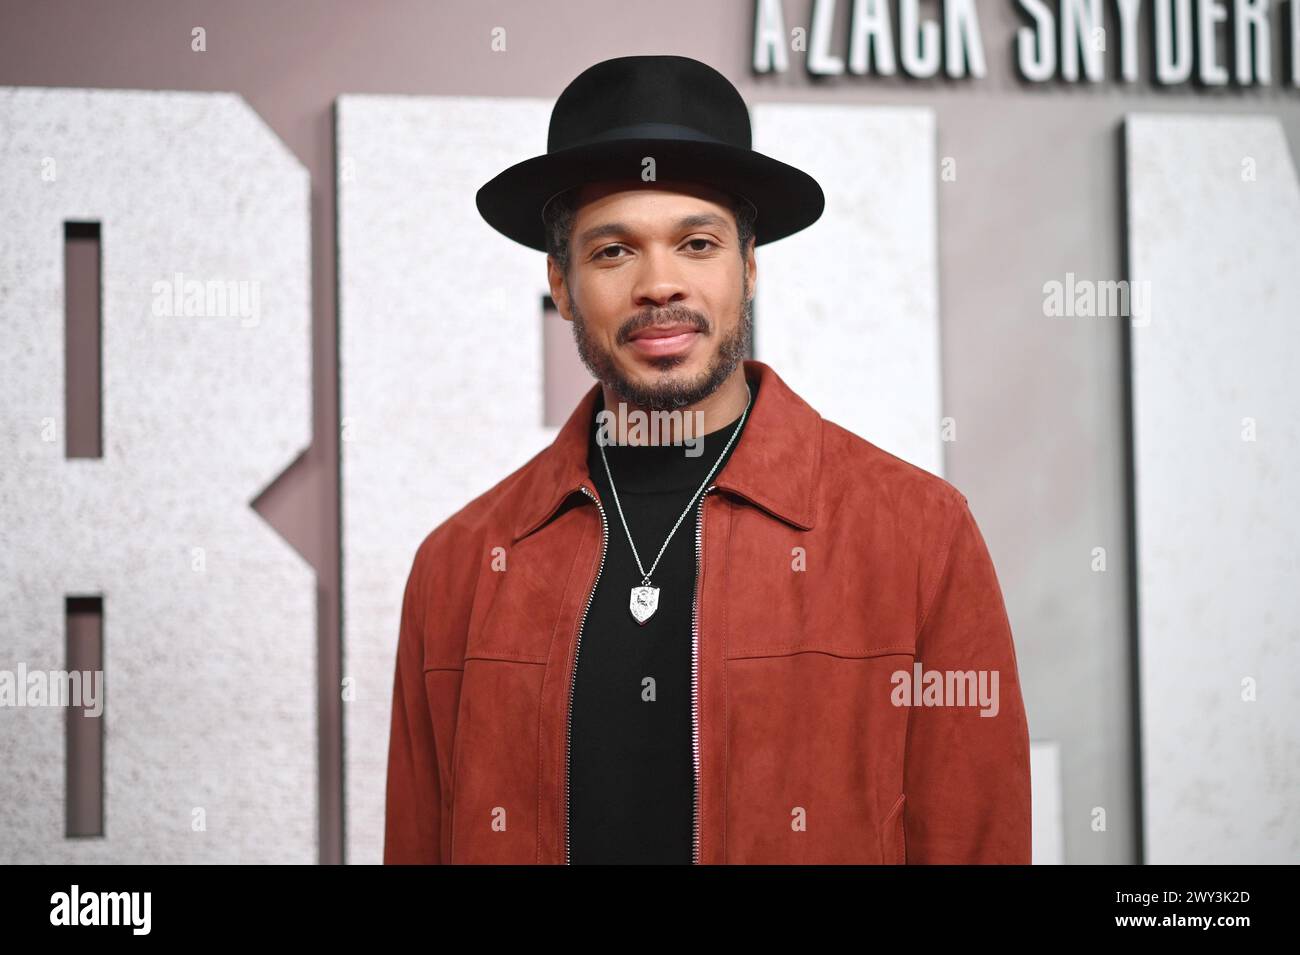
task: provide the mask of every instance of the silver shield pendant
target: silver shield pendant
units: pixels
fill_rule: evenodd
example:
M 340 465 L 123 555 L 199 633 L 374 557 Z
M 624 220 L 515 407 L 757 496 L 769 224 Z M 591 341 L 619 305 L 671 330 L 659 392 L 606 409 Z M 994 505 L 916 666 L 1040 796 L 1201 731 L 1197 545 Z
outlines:
M 659 588 L 648 586 L 639 586 L 631 589 L 630 609 L 633 616 L 639 624 L 644 624 L 655 612 L 658 604 Z

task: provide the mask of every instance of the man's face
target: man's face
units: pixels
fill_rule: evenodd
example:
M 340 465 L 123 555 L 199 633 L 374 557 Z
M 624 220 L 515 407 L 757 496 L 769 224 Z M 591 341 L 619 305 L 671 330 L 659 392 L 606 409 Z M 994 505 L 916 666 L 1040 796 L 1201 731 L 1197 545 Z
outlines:
M 752 298 L 756 269 L 752 242 L 741 259 L 735 222 L 728 197 L 700 184 L 684 183 L 594 184 L 581 188 L 570 245 L 571 261 L 567 282 L 552 258 L 547 261 L 552 297 L 563 316 L 572 321 L 579 354 L 591 373 L 624 401 L 649 410 L 671 410 L 695 404 L 714 392 L 748 355 L 752 328 Z

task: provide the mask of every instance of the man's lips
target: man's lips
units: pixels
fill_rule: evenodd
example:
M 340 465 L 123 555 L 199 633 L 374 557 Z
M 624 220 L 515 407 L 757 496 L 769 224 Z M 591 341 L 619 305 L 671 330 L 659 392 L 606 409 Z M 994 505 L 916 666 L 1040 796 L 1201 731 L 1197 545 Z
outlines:
M 633 340 L 643 338 L 661 338 L 678 336 L 684 333 L 697 331 L 696 326 L 681 323 L 668 326 L 659 326 L 643 328 L 629 337 Z
M 687 349 L 693 344 L 700 332 L 695 326 L 684 324 L 678 324 L 670 326 L 645 328 L 635 333 L 630 340 L 631 347 L 646 355 L 659 356 L 678 353 Z

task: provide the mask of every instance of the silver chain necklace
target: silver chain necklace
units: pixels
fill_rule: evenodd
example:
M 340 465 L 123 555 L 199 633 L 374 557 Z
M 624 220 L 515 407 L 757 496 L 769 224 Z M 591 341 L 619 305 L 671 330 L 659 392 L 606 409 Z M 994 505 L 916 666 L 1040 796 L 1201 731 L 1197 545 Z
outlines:
M 671 538 L 687 515 L 742 429 L 752 401 L 752 392 L 746 383 L 748 397 L 746 407 L 740 418 L 739 423 L 713 466 L 668 535 L 649 571 L 645 570 L 640 559 L 625 519 L 605 454 L 603 441 L 597 441 L 619 515 L 642 577 L 641 584 L 631 588 L 630 612 L 639 625 L 643 625 L 657 610 L 660 589 L 650 585 L 651 577 Z

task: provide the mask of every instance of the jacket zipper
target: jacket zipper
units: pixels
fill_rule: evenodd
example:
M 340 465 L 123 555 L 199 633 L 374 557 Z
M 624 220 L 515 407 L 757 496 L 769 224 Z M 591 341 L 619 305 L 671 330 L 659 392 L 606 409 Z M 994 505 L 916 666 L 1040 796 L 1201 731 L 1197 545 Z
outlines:
M 699 579 L 702 555 L 702 535 L 705 498 L 717 485 L 710 485 L 701 495 L 698 507 L 696 527 L 696 576 L 692 607 L 692 637 L 691 712 L 694 784 L 692 864 L 698 864 L 700 860 L 700 824 L 699 801 L 700 777 L 700 747 L 698 713 L 698 636 L 699 632 L 698 605 Z
M 700 779 L 700 748 L 698 722 L 698 599 L 704 504 L 705 496 L 717 486 L 711 484 L 701 495 L 697 514 L 696 529 L 696 577 L 692 603 L 691 693 L 691 723 L 693 774 L 692 864 L 699 864 L 700 840 L 699 797 Z M 602 527 L 602 549 L 597 574 L 581 617 L 576 640 L 573 667 L 570 677 L 570 690 L 566 724 L 565 783 L 565 864 L 571 864 L 571 752 L 573 703 L 576 684 L 576 671 L 583 629 L 603 568 L 608 541 L 608 529 L 605 511 L 598 498 L 584 484 L 577 488 L 595 502 L 601 515 Z
M 578 489 L 593 500 L 596 504 L 600 513 L 602 525 L 602 535 L 601 556 L 597 574 L 583 611 L 578 630 L 573 665 L 570 677 L 570 690 L 566 722 L 565 781 L 565 864 L 571 864 L 571 750 L 573 705 L 576 682 L 576 670 L 583 629 L 603 569 L 608 540 L 608 528 L 604 509 L 596 495 L 584 485 L 580 485 Z

